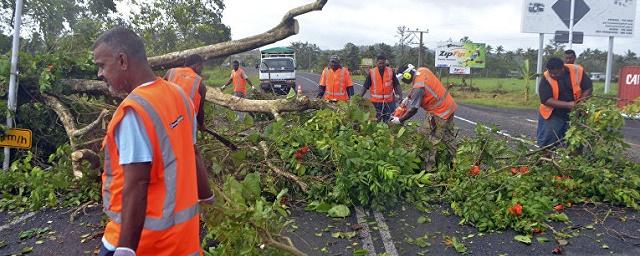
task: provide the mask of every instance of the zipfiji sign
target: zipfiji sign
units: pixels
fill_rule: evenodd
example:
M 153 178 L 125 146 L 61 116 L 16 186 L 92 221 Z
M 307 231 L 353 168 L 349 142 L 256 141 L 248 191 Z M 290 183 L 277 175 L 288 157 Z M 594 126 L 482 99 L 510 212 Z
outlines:
M 450 41 L 446 42 L 440 42 L 437 47 L 435 57 L 435 67 L 456 67 L 483 68 L 485 67 L 486 51 L 486 45 L 482 43 L 471 43 L 453 42 Z
M 6 147 L 22 149 L 30 149 L 32 146 L 32 134 L 31 130 L 27 129 L 15 128 L 11 128 L 13 129 L 8 129 L 3 132 L 5 133 L 0 136 L 0 147 Z

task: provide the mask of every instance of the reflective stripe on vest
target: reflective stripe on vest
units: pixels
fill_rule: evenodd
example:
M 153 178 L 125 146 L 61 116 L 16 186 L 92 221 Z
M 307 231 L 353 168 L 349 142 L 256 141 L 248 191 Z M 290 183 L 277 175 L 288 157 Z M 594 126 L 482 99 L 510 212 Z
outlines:
M 336 83 L 335 80 L 330 81 L 332 82 L 331 88 L 327 88 L 326 92 L 327 96 L 337 96 L 335 97 L 341 96 L 345 96 L 346 79 L 346 75 L 345 75 L 347 71 L 345 68 L 342 68 L 340 73 L 339 74 L 338 83 L 337 88 L 338 86 L 338 92 L 335 92 Z
M 143 98 L 135 94 L 130 94 L 128 98 L 139 104 L 147 112 L 153 123 L 155 128 L 164 165 L 164 176 L 165 194 L 162 211 L 162 217 L 158 218 L 147 216 L 145 218 L 144 228 L 150 230 L 159 231 L 167 229 L 173 226 L 190 220 L 198 214 L 199 210 L 198 202 L 187 208 L 175 213 L 176 195 L 177 167 L 175 154 L 167 133 L 160 117 L 153 107 Z M 121 224 L 121 214 L 109 210 L 111 198 L 109 188 L 111 184 L 113 175 L 110 163 L 111 159 L 109 146 L 107 143 L 105 153 L 106 188 L 103 193 L 104 209 L 105 213 L 117 224 Z M 193 113 L 186 98 L 182 90 L 178 90 L 181 94 L 189 116 L 187 120 L 193 123 Z
M 388 94 L 384 94 L 384 87 L 392 87 L 393 81 L 391 68 L 386 67 L 381 78 L 382 84 L 379 84 L 377 78 L 379 73 L 379 69 L 375 68 L 370 70 L 370 79 L 374 88 L 370 92 L 371 98 L 380 99 L 384 101 L 385 99 L 389 99 L 393 100 L 393 90 L 392 88 Z M 380 94 L 377 92 L 383 92 Z M 389 80 L 386 82 L 384 81 Z

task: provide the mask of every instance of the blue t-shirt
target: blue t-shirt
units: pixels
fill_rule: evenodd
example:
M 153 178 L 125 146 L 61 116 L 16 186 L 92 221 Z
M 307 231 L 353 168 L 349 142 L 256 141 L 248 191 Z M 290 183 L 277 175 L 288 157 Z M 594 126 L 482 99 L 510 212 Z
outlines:
M 131 109 L 126 109 L 124 117 L 115 129 L 115 140 L 119 153 L 119 164 L 122 165 L 136 163 L 152 162 L 153 154 L 150 141 L 142 121 L 139 115 Z M 194 114 L 193 121 L 193 144 L 196 144 L 197 126 L 197 122 Z

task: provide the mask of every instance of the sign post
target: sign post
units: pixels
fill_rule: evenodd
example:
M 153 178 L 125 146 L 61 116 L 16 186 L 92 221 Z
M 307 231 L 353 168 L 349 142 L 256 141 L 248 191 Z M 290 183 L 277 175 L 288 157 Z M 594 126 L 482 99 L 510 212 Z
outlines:
M 23 0 L 16 0 L 14 27 L 12 43 L 12 49 L 10 73 L 10 78 L 8 96 L 8 107 L 6 123 L 8 129 L 14 127 L 14 115 L 17 108 L 17 86 L 18 72 L 17 68 L 18 62 L 18 58 L 20 35 L 21 20 L 23 3 Z M 4 154 L 3 169 L 8 171 L 10 163 L 10 151 L 9 147 L 4 147 Z
M 636 14 L 636 9 L 637 1 L 629 0 L 612 1 L 594 0 L 523 0 L 523 6 L 521 30 L 524 33 L 553 34 L 569 30 L 568 36 L 569 50 L 575 42 L 574 37 L 579 32 L 586 36 L 609 37 L 609 45 L 607 69 L 607 78 L 605 84 L 605 93 L 609 92 L 612 69 L 613 45 L 613 37 L 633 37 Z M 539 51 L 543 50 L 541 44 Z M 538 64 L 540 66 L 540 58 L 540 54 Z

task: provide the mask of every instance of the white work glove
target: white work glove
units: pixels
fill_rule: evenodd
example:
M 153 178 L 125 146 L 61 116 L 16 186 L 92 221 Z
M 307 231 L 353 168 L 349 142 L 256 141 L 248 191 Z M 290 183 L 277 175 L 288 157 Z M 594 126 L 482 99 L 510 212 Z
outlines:
M 124 247 L 117 247 L 113 255 L 114 256 L 134 256 L 137 254 L 132 249 Z
M 409 98 L 407 97 L 406 97 L 402 100 L 401 105 L 402 105 L 406 106 L 409 102 Z
M 221 88 L 221 90 L 224 90 L 225 89 L 227 85 L 223 85 Z
M 399 117 L 394 116 L 394 117 L 391 118 L 390 122 L 393 124 L 398 124 L 398 125 L 402 124 L 399 118 Z

